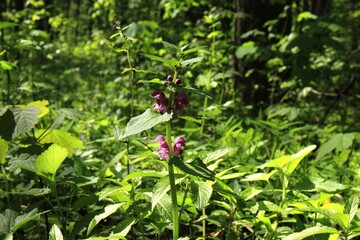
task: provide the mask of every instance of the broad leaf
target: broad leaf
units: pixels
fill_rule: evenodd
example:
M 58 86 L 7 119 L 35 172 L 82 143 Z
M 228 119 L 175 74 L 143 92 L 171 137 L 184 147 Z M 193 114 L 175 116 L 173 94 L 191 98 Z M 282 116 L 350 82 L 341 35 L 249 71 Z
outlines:
M 199 210 L 201 210 L 206 207 L 207 204 L 210 199 L 212 192 L 213 189 L 212 188 L 208 183 L 199 181 L 195 181 L 191 183 L 191 191 L 193 195 L 196 208 Z
M 36 208 L 31 211 L 27 213 L 17 216 L 14 221 L 13 226 L 11 228 L 12 232 L 16 232 L 19 229 L 24 225 L 30 221 L 36 218 L 41 215 L 41 213 L 37 213 L 38 208 L 37 210 Z
M 162 41 L 162 43 L 167 52 L 175 56 L 176 56 L 176 54 L 180 52 L 180 48 L 177 46 L 168 42 L 164 41 Z
M 56 144 L 52 144 L 51 146 L 40 155 L 36 158 L 35 163 L 36 168 L 42 172 L 47 173 L 49 173 L 54 176 L 57 170 L 61 164 L 66 158 L 68 155 L 68 150 Z
M 36 155 L 22 154 L 17 157 L 12 158 L 9 163 L 10 163 L 9 169 L 14 172 L 15 171 L 20 168 L 21 169 L 23 169 L 36 173 L 38 170 L 35 165 L 35 161 Z
M 106 218 L 117 211 L 124 203 L 116 203 L 118 204 L 114 204 L 106 206 L 103 213 L 97 215 L 93 218 L 88 227 L 87 231 L 87 235 L 91 234 L 90 233 L 97 224 L 102 220 Z
M 46 130 L 40 129 L 42 130 L 38 130 L 35 134 L 35 136 L 41 144 L 50 143 L 54 143 L 67 149 L 69 153 L 69 157 L 70 156 L 74 153 L 76 148 L 83 148 L 83 142 L 69 133 L 65 131 L 57 129 Z
M 251 199 L 262 192 L 263 192 L 263 189 L 259 187 L 251 187 L 247 188 L 239 194 L 241 198 L 242 198 L 246 201 L 250 200 Z
M 168 176 L 165 176 L 156 183 L 153 189 L 152 204 L 152 210 L 154 209 L 156 205 L 157 205 L 170 189 L 170 184 Z
M 218 159 L 233 151 L 235 149 L 231 148 L 222 148 L 224 149 L 219 149 L 213 152 L 207 154 L 205 158 L 203 160 L 204 163 L 208 164 L 208 163 Z
M 316 160 L 318 160 L 335 149 L 340 150 L 338 151 L 343 151 L 350 147 L 352 144 L 355 137 L 354 134 L 350 133 L 344 134 L 342 133 L 334 135 L 330 140 L 329 140 L 323 144 L 321 146 L 317 152 Z
M 163 63 L 166 64 L 172 68 L 176 67 L 175 66 L 180 64 L 180 62 L 176 60 L 172 60 L 157 56 L 155 55 L 145 54 L 143 55 L 150 59 L 154 61 L 158 61 Z
M 203 57 L 197 57 L 189 59 L 183 61 L 179 64 L 181 64 L 181 66 L 186 66 L 191 65 L 195 63 L 199 62 L 203 60 Z
M 3 139 L 0 136 L 0 164 L 4 164 L 6 160 L 6 154 L 8 150 L 8 142 Z
M 65 117 L 65 118 L 72 119 L 72 120 L 80 118 L 84 116 L 84 114 L 80 111 L 76 109 L 68 108 L 61 108 L 57 111 L 58 113 L 58 114 Z
M 135 217 L 129 217 L 119 223 L 112 231 L 111 235 L 109 236 L 110 238 L 111 239 L 115 237 L 119 238 L 124 237 L 127 235 L 131 228 L 133 224 L 135 224 L 137 221 Z
M 160 123 L 169 121 L 172 117 L 173 114 L 166 113 L 161 115 L 162 114 L 157 113 L 151 109 L 147 109 L 144 113 L 138 116 L 131 118 L 126 127 L 125 131 L 119 137 L 119 139 L 121 139 L 137 134 L 141 132 L 149 129 Z
M 180 159 L 175 159 L 173 162 L 179 169 L 186 173 L 191 175 L 200 177 L 206 180 L 210 180 L 213 181 L 215 176 L 215 173 L 207 168 L 207 167 L 200 159 L 196 159 L 193 161 L 189 163 L 185 162 Z
M 27 103 L 28 108 L 30 106 L 36 107 L 41 110 L 41 113 L 38 114 L 38 118 L 42 118 L 44 116 L 49 112 L 49 108 L 47 107 L 46 106 L 50 103 L 46 100 L 39 101 L 41 100 L 37 101 L 35 101 L 28 104 Z
M 16 125 L 13 134 L 12 138 L 14 138 L 23 133 L 25 133 L 31 130 L 35 125 L 38 121 L 38 116 L 41 112 L 42 111 L 38 108 L 33 106 L 26 107 L 23 109 L 20 107 L 15 107 L 11 108 L 12 112 L 13 112 L 14 118 Z
M 344 213 L 349 215 L 349 226 L 350 224 L 350 223 L 356 214 L 358 207 L 359 203 L 359 199 L 358 195 L 353 194 L 346 202 L 344 208 Z
M 7 141 L 11 141 L 14 130 L 16 126 L 16 122 L 15 121 L 13 112 L 9 109 L 6 109 L 6 110 L 3 115 L 0 116 L 0 137 Z
M 314 227 L 306 228 L 306 229 L 300 232 L 294 233 L 289 235 L 282 239 L 285 240 L 299 240 L 312 236 L 319 234 L 327 234 L 325 233 L 331 234 L 335 234 L 340 232 L 337 229 L 329 227 L 323 226 L 316 226 Z
M 171 199 L 169 195 L 165 194 L 157 203 L 156 208 L 160 213 L 163 216 L 168 220 L 171 221 L 173 221 L 173 213 L 172 208 L 173 210 L 172 203 Z
M 63 236 L 60 229 L 59 228 L 56 224 L 54 224 L 51 229 L 49 235 L 49 240 L 63 240 Z

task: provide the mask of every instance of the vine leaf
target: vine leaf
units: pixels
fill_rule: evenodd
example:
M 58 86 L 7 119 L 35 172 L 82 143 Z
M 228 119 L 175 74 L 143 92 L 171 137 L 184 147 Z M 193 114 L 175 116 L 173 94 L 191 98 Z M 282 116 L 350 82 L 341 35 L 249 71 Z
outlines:
M 25 133 L 31 130 L 35 125 L 38 121 L 38 116 L 41 112 L 41 111 L 38 107 L 30 106 L 26 107 L 23 109 L 20 107 L 16 106 L 10 109 L 13 112 L 14 118 L 16 125 L 13 134 L 12 138 L 14 138 L 23 133 Z

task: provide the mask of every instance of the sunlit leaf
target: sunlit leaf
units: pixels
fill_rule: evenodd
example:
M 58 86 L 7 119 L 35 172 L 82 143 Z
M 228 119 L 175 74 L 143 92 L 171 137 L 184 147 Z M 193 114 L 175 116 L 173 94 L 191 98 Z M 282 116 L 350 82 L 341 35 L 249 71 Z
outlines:
M 23 133 L 25 133 L 31 130 L 35 125 L 38 121 L 38 116 L 41 112 L 42 111 L 38 108 L 33 106 L 26 107 L 22 109 L 16 106 L 10 109 L 13 112 L 14 118 L 16 125 L 12 137 L 14 138 Z
M 155 185 L 153 189 L 152 204 L 152 210 L 154 209 L 156 205 L 157 205 L 170 189 L 170 185 L 169 178 L 166 176 L 158 181 Z
M 138 220 L 134 217 L 129 217 L 119 223 L 112 231 L 112 232 L 109 237 L 110 237 L 111 240 L 114 236 L 115 237 L 119 238 L 123 236 L 124 237 L 128 234 L 131 229 L 132 225 L 134 225 L 137 221 Z
M 285 240 L 299 240 L 312 236 L 319 234 L 327 234 L 325 233 L 334 234 L 339 233 L 337 229 L 325 226 L 316 226 L 314 227 L 310 227 L 303 230 L 304 231 L 294 233 L 287 236 L 282 239 Z
M 344 213 L 349 215 L 349 226 L 350 224 L 350 223 L 353 219 L 356 214 L 358 207 L 359 203 L 359 199 L 358 195 L 355 194 L 351 196 L 345 203 L 344 209 Z
M 0 164 L 4 164 L 6 160 L 6 154 L 8 150 L 8 142 L 3 139 L 0 136 Z
M 87 235 L 91 234 L 90 233 L 97 224 L 102 220 L 106 218 L 117 211 L 124 203 L 119 203 L 115 204 L 109 205 L 105 207 L 103 212 L 102 213 L 95 216 L 91 221 L 88 227 L 87 231 Z
M 174 163 L 180 170 L 191 175 L 200 177 L 206 180 L 214 180 L 215 174 L 213 171 L 209 170 L 205 164 L 199 159 L 195 159 L 195 160 L 189 163 L 185 162 L 181 160 L 175 160 Z
M 342 133 L 334 135 L 331 139 L 328 140 L 328 141 L 321 145 L 321 146 L 317 152 L 316 160 L 318 160 L 335 149 L 340 150 L 338 151 L 343 151 L 350 147 L 352 144 L 355 137 L 354 134 L 350 133 L 344 134 Z
M 180 52 L 180 48 L 177 46 L 168 42 L 164 41 L 162 41 L 162 43 L 167 52 L 174 55 L 175 57 L 176 55 L 176 54 Z
M 195 205 L 198 210 L 202 210 L 207 204 L 210 199 L 212 192 L 213 189 L 212 189 L 211 185 L 206 182 L 196 181 L 195 181 L 191 183 L 191 191 L 195 200 Z
M 28 104 L 26 105 L 28 106 L 32 106 L 36 107 L 41 110 L 41 113 L 38 114 L 38 118 L 42 118 L 44 116 L 49 112 L 49 108 L 46 106 L 50 103 L 46 100 L 40 100 L 42 101 L 38 100 L 40 101 L 35 101 Z
M 203 162 L 207 164 L 208 163 L 223 157 L 224 156 L 229 153 L 235 150 L 233 149 L 235 148 L 223 148 L 207 154 L 205 158 L 204 157 Z
M 63 240 L 63 236 L 60 229 L 59 228 L 56 224 L 53 224 L 53 225 L 50 231 L 49 236 L 49 240 Z
M 262 192 L 263 192 L 263 189 L 259 187 L 251 187 L 247 188 L 240 193 L 240 197 L 242 198 L 246 201 L 250 200 L 251 199 Z
M 171 199 L 169 195 L 165 194 L 166 195 L 163 195 L 161 199 L 159 199 L 156 205 L 156 209 L 160 212 L 160 214 L 168 220 L 171 221 L 173 221 L 173 213 L 172 208 L 173 210 L 172 203 Z
M 138 116 L 131 118 L 126 127 L 125 131 L 119 137 L 119 139 L 121 139 L 137 134 L 141 132 L 149 129 L 160 123 L 166 122 L 170 120 L 171 119 L 173 114 L 172 113 L 168 113 L 160 114 L 156 112 L 151 109 L 147 109 L 144 113 Z
M 68 155 L 68 150 L 56 144 L 52 144 L 51 146 L 40 155 L 36 158 L 35 163 L 36 168 L 42 172 L 47 173 L 54 175 L 61 164 L 66 158 Z
M 240 180 L 242 181 L 268 181 L 272 175 L 276 173 L 279 170 L 274 170 L 269 173 L 257 173 L 245 176 L 246 177 Z
M 193 58 L 185 60 L 180 63 L 182 67 L 183 66 L 186 66 L 191 65 L 195 63 L 199 62 L 203 60 L 203 57 L 195 57 L 197 58 Z

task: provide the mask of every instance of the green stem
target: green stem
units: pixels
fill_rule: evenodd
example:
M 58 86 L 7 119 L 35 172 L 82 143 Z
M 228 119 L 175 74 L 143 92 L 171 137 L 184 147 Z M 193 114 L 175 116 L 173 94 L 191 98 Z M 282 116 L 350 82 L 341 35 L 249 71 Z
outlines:
M 201 126 L 201 130 L 200 134 L 203 134 L 204 133 L 205 121 L 205 114 L 208 103 L 208 99 L 209 98 L 205 97 L 203 107 L 203 117 Z
M 169 177 L 170 187 L 170 191 L 172 203 L 173 223 L 173 240 L 177 240 L 179 236 L 179 216 L 177 200 L 176 189 L 175 179 L 174 168 L 172 161 L 173 159 L 173 152 L 171 138 L 171 124 L 169 120 L 166 124 L 166 140 L 170 150 L 168 166 Z

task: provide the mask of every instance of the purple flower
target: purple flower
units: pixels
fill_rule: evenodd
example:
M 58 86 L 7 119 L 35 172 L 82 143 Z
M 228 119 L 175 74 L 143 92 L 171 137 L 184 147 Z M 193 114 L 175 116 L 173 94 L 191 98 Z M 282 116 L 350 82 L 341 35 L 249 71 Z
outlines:
M 180 137 L 175 141 L 174 146 L 174 156 L 179 157 L 182 153 L 185 146 L 185 139 L 183 137 Z
M 153 140 L 160 142 L 160 144 L 159 148 L 157 152 L 159 153 L 161 161 L 162 160 L 169 160 L 170 150 L 168 145 L 163 136 L 164 135 L 159 135 Z M 173 152 L 175 157 L 180 157 L 182 153 L 185 146 L 185 140 L 183 137 L 179 137 L 175 142 L 173 148 Z
M 151 94 L 151 97 L 156 99 L 156 102 L 154 106 L 153 105 L 153 109 L 157 109 L 157 110 L 160 114 L 164 114 L 165 113 L 167 109 L 167 105 L 169 104 L 169 100 L 168 100 L 163 92 L 159 91 L 156 91 Z
M 184 109 L 185 105 L 188 105 L 189 103 L 189 99 L 186 93 L 184 92 L 179 93 L 175 98 L 174 103 L 175 110 L 180 110 L 180 112 Z
M 167 143 L 162 135 L 160 135 L 156 137 L 155 140 L 156 141 L 160 142 L 160 146 L 157 152 L 160 154 L 160 159 L 163 160 L 168 160 L 169 158 L 170 150 Z

